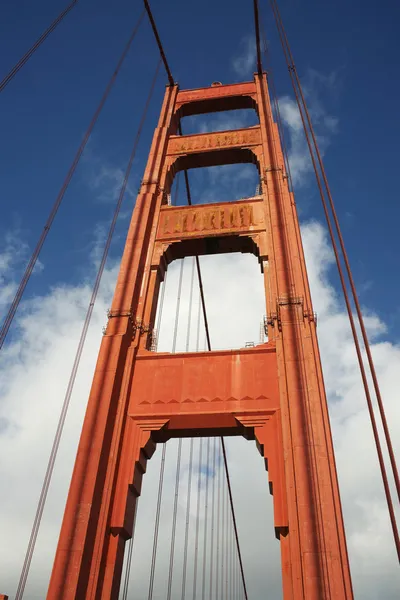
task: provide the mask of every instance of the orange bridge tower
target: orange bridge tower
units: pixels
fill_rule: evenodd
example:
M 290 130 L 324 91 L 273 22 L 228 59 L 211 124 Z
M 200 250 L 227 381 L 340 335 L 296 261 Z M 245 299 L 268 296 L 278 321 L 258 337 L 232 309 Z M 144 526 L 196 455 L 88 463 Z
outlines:
M 266 464 L 273 501 L 275 534 L 281 545 L 283 596 L 285 600 L 340 600 L 353 598 L 330 427 L 313 311 L 294 198 L 289 188 L 277 126 L 273 119 L 266 75 L 255 75 L 252 82 L 180 91 L 177 85 L 167 87 L 146 168 L 131 221 L 109 318 L 99 353 L 48 592 L 47 600 L 117 600 L 119 592 L 125 543 L 132 536 L 137 503 L 147 462 L 158 443 L 200 432 L 202 436 L 239 435 L 255 440 Z M 170 261 L 188 256 L 240 251 L 256 254 L 264 278 L 268 343 L 239 350 L 171 354 L 152 351 L 152 339 L 159 289 Z M 251 162 L 258 167 L 261 183 L 260 194 L 250 199 L 205 205 L 169 206 L 168 198 L 176 172 L 198 167 Z M 245 108 L 256 110 L 260 124 L 239 130 L 179 136 L 180 118 L 190 115 Z

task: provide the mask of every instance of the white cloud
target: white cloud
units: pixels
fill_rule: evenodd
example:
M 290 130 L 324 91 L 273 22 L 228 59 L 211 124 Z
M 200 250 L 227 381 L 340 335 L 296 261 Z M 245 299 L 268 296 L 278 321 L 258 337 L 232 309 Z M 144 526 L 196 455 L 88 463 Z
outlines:
M 29 257 L 29 247 L 22 239 L 20 232 L 16 231 L 7 232 L 4 236 L 0 249 L 0 319 L 3 318 L 4 314 L 8 309 L 17 289 L 16 279 L 21 268 L 25 268 Z M 40 273 L 43 269 L 43 265 L 39 258 L 36 262 L 33 273 Z
M 232 59 L 232 68 L 236 75 L 243 78 L 246 77 L 248 78 L 252 76 L 256 69 L 256 45 L 254 36 L 248 35 L 241 39 L 239 53 Z
M 0 479 L 3 483 L 0 498 L 0 572 L 1 592 L 13 594 L 22 562 L 49 451 L 90 291 L 87 284 L 77 286 L 58 286 L 49 294 L 25 304 L 19 317 L 20 337 L 11 342 L 1 357 Z M 330 408 L 355 592 L 362 600 L 393 599 L 398 597 L 399 582 L 397 564 L 372 439 L 349 330 L 343 308 L 329 281 L 332 258 L 323 228 L 316 222 L 302 228 L 315 307 L 319 316 L 318 329 Z M 234 438 L 227 441 L 233 488 L 250 597 L 262 597 L 267 585 L 272 598 L 281 597 L 279 544 L 273 536 L 272 509 L 263 462 L 253 443 Z M 115 279 L 116 269 L 107 269 L 84 353 L 60 450 L 26 594 L 29 599 L 43 599 L 50 571 L 77 443 L 107 308 Z M 201 257 L 213 347 L 242 345 L 247 341 L 257 341 L 260 321 L 263 314 L 262 280 L 254 256 Z M 151 550 L 151 529 L 154 516 L 160 454 L 159 449 L 148 466 L 138 513 L 132 572 L 131 597 L 146 597 Z M 400 417 L 397 399 L 400 347 L 384 338 L 384 325 L 373 313 L 368 315 L 368 325 L 376 337 L 372 346 L 394 442 L 398 446 L 400 438 Z M 161 522 L 159 557 L 154 598 L 164 598 L 170 529 L 170 520 L 175 472 L 176 442 L 169 442 L 167 452 L 165 499 Z M 180 572 L 185 493 L 179 502 L 176 572 Z M 166 348 L 171 331 L 174 299 L 166 297 L 165 316 L 171 311 L 163 332 Z M 182 327 L 186 327 L 188 286 L 187 280 L 182 297 Z M 197 296 L 192 321 L 192 346 L 196 341 Z M 188 443 L 186 439 L 183 456 L 184 467 L 183 482 L 187 479 Z M 177 265 L 170 265 L 170 289 L 177 275 Z M 189 561 L 189 581 L 193 568 L 193 553 L 191 549 Z M 184 347 L 185 339 L 181 330 L 178 347 Z M 178 574 L 172 585 L 179 586 Z
M 326 111 L 325 104 L 322 99 L 326 93 L 332 93 L 339 84 L 336 73 L 332 72 L 328 77 L 314 70 L 309 69 L 302 81 L 302 86 L 320 150 L 323 157 L 330 144 L 333 136 L 337 133 L 339 122 L 337 118 Z M 304 134 L 302 121 L 296 101 L 290 96 L 283 96 L 278 99 L 280 111 L 283 123 L 289 135 L 289 142 L 288 153 L 293 182 L 295 186 L 301 186 L 308 182 L 308 177 L 312 169 L 312 165 L 307 144 Z

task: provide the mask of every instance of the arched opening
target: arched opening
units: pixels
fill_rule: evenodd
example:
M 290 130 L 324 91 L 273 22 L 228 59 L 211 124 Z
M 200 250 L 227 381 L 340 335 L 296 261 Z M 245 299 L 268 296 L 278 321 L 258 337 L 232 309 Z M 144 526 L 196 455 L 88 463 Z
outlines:
M 261 193 L 261 186 L 259 173 L 255 164 L 233 164 L 229 165 L 225 165 L 193 169 L 189 173 L 192 204 L 208 204 L 220 202 L 234 201 L 256 196 Z M 187 196 L 183 174 L 178 173 L 173 182 L 170 197 L 171 205 L 187 205 Z
M 258 249 L 253 240 L 246 236 L 225 236 L 220 237 L 189 240 L 171 245 L 167 252 L 167 275 L 165 280 L 165 291 L 161 288 L 158 301 L 156 323 L 157 352 L 169 352 L 202 351 L 207 350 L 204 322 L 195 257 L 199 255 L 209 330 L 213 350 L 220 350 L 256 346 L 266 341 L 263 321 L 265 313 L 265 297 L 263 275 L 257 260 Z
M 190 189 L 193 204 L 203 204 L 227 201 L 234 201 L 240 199 L 253 197 L 262 193 L 262 186 L 260 176 L 260 167 L 256 154 L 249 148 L 235 149 L 201 152 L 180 156 L 173 163 L 167 175 L 166 188 L 166 201 L 173 205 L 186 205 L 188 201 L 184 176 L 179 172 L 187 169 L 190 182 Z
M 259 125 L 259 118 L 256 110 L 240 109 L 235 109 L 203 114 L 196 114 L 185 117 L 181 120 L 181 125 L 184 135 L 200 133 L 234 130 L 251 127 Z
M 165 598 L 171 562 L 171 540 L 176 489 L 177 490 L 175 543 L 173 551 L 173 568 L 171 580 L 171 598 L 180 598 L 186 550 L 186 576 L 185 597 L 192 597 L 196 570 L 196 597 L 201 597 L 204 588 L 206 598 L 236 597 L 232 589 L 238 589 L 240 584 L 229 502 L 227 497 L 225 473 L 221 456 L 219 438 L 182 439 L 179 483 L 176 488 L 178 440 L 173 438 L 166 443 L 165 466 L 158 536 L 153 598 Z M 271 597 L 278 600 L 282 597 L 280 546 L 274 535 L 273 502 L 268 490 L 268 476 L 265 471 L 264 460 L 256 450 L 254 441 L 247 441 L 242 436 L 225 439 L 231 484 L 247 589 L 250 598 L 263 598 L 267 589 Z M 156 513 L 163 445 L 159 444 L 156 453 L 148 463 L 137 512 L 134 538 L 130 590 L 132 597 L 145 598 L 148 594 L 153 549 L 154 521 Z M 190 501 L 188 508 L 190 461 L 192 449 L 192 463 L 190 485 Z M 188 522 L 188 539 L 185 545 L 185 534 Z M 213 590 L 210 595 L 210 582 Z

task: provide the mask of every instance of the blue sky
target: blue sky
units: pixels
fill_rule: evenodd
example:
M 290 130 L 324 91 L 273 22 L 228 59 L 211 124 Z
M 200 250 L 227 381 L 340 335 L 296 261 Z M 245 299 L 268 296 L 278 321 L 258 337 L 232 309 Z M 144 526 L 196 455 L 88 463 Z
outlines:
M 400 415 L 397 395 L 400 327 L 397 225 L 400 215 L 397 178 L 398 99 L 399 91 L 397 26 L 400 10 L 396 2 L 334 2 L 280 0 L 282 14 L 313 117 L 363 306 L 368 310 L 367 320 L 395 444 L 400 440 Z M 40 256 L 40 264 L 27 289 L 28 304 L 23 304 L 0 361 L 0 454 L 8 457 L 0 466 L 0 479 L 8 482 L 0 501 L 0 529 L 4 532 L 0 563 L 5 567 L 4 592 L 13 593 L 33 518 L 34 503 L 25 503 L 26 488 L 37 498 L 79 335 L 96 262 L 159 56 L 148 23 L 144 22 L 94 132 Z M 1 285 L 18 281 L 94 111 L 143 5 L 141 0 L 82 0 L 0 96 L 0 314 L 8 307 L 1 293 Z M 322 222 L 322 211 L 307 160 L 289 80 L 267 2 L 262 0 L 261 6 L 270 46 L 271 61 L 287 134 L 315 307 L 319 316 L 318 325 L 356 597 L 371 600 L 398 597 L 398 572 L 371 435 L 346 317 L 337 294 L 337 279 Z M 185 88 L 251 79 L 254 65 L 252 1 L 226 0 L 197 2 L 152 0 L 153 10 L 175 79 Z M 162 72 L 158 80 L 94 314 L 65 431 L 28 590 L 29 598 L 44 598 L 96 356 L 116 276 L 118 262 L 167 80 Z M 246 526 L 247 537 L 243 536 L 245 564 L 255 599 L 267 585 L 278 599 L 280 592 L 279 545 L 273 544 L 271 503 L 261 458 L 247 442 L 235 438 L 227 441 L 240 528 Z M 236 347 L 257 337 L 264 306 L 262 279 L 253 256 L 201 257 L 212 339 L 217 347 Z M 0 78 L 7 72 L 68 1 L 5 1 L 0 13 Z M 194 201 L 228 200 L 255 193 L 255 170 L 247 165 L 190 172 Z M 153 521 L 160 451 L 149 465 L 136 531 L 135 560 L 147 567 L 148 524 Z M 184 120 L 184 131 L 236 127 L 253 124 L 250 113 Z M 171 264 L 164 314 L 174 313 L 179 263 Z M 188 279 L 184 283 L 178 350 L 184 347 L 188 308 Z M 161 349 L 170 350 L 173 324 L 165 322 Z M 171 490 L 175 479 L 173 453 L 167 477 Z M 140 580 L 135 582 L 138 597 L 143 597 Z M 244 489 L 257 490 L 249 497 L 239 493 Z M 184 274 L 191 275 L 188 261 Z M 197 294 L 193 319 L 197 316 Z
M 374 307 L 390 326 L 391 336 L 399 337 L 397 234 L 400 209 L 397 200 L 397 141 L 400 123 L 396 118 L 399 83 L 395 76 L 398 53 L 396 25 L 400 10 L 396 2 L 343 2 L 329 3 L 288 1 L 279 3 L 300 74 L 305 80 L 310 69 L 327 79 L 317 92 L 325 110 L 338 121 L 324 158 L 362 300 Z M 84 0 L 78 4 L 1 96 L 0 127 L 2 134 L 0 195 L 2 204 L 1 235 L 13 231 L 31 247 L 36 240 L 80 140 L 141 7 L 141 2 Z M 79 276 L 96 237 L 96 224 L 107 223 L 113 206 L 102 198 L 106 186 L 113 190 L 118 172 L 124 168 L 157 59 L 157 51 L 147 21 L 141 29 L 93 135 L 85 157 L 66 196 L 41 258 L 46 268 L 29 286 L 28 295 L 61 280 L 72 281 Z M 179 0 L 171 3 L 151 2 L 174 76 L 183 88 L 207 85 L 214 80 L 237 81 L 242 77 L 231 67 L 234 57 L 244 53 L 253 29 L 251 2 L 228 1 L 190 3 Z M 0 73 L 5 73 L 66 3 L 41 0 L 36 4 L 23 0 L 3 3 L 0 27 Z M 260 3 L 270 45 L 272 65 L 279 97 L 292 93 L 267 1 Z M 165 79 L 160 75 L 131 180 L 132 196 L 127 198 L 125 209 L 131 208 L 160 105 Z M 321 210 L 312 177 L 296 191 L 302 219 L 321 218 Z M 120 221 L 121 244 L 128 219 Z M 95 184 L 102 172 L 101 193 Z M 121 251 L 117 240 L 113 250 Z

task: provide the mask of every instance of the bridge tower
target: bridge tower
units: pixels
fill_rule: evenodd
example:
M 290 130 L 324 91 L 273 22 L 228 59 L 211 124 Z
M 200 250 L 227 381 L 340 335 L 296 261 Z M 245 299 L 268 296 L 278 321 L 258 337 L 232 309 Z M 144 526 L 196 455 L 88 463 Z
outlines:
M 157 445 L 171 438 L 199 434 L 204 436 L 239 435 L 255 440 L 267 467 L 274 508 L 274 528 L 281 547 L 283 594 L 285 600 L 339 600 L 353 598 L 331 434 L 313 311 L 294 198 L 290 191 L 277 126 L 273 119 L 266 75 L 255 75 L 252 82 L 180 91 L 177 85 L 167 87 L 161 111 L 129 229 L 106 331 L 101 345 L 78 450 L 48 592 L 47 600 L 117 600 L 119 591 L 125 542 L 132 536 L 137 503 L 146 466 Z M 152 340 L 159 288 L 170 261 L 188 256 L 241 251 L 256 254 L 263 274 L 265 290 L 267 343 L 239 350 L 168 354 L 152 351 Z M 252 162 L 258 167 L 261 184 L 260 194 L 247 200 L 192 206 L 169 206 L 168 197 L 177 171 L 206 166 Z M 259 125 L 238 130 L 177 136 L 182 116 L 244 108 L 256 110 Z

